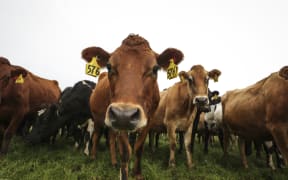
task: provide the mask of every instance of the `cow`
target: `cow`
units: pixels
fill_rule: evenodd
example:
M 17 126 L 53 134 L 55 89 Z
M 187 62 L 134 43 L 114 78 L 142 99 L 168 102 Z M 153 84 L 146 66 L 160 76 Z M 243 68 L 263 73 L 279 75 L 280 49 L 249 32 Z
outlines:
M 288 122 L 287 101 L 288 97 L 287 93 L 288 85 L 288 66 L 284 66 L 278 71 L 259 81 L 258 82 L 243 89 L 238 89 L 226 92 L 222 97 L 223 115 L 224 152 L 224 157 L 227 157 L 228 138 L 230 133 L 234 133 L 239 136 L 240 154 L 244 168 L 248 168 L 248 165 L 245 153 L 245 140 L 251 141 L 252 140 L 259 141 L 274 140 L 282 155 L 286 164 L 287 164 L 288 152 Z
M 43 105 L 57 102 L 60 96 L 61 91 L 56 80 L 50 80 L 42 78 L 32 73 L 20 66 L 10 64 L 9 60 L 3 57 L 0 57 L 0 120 L 0 139 L 2 143 L 1 146 L 1 156 L 7 153 L 8 149 L 11 139 L 16 132 L 19 126 L 27 114 L 37 112 Z
M 194 65 L 188 72 L 182 71 L 179 74 L 181 81 L 176 83 L 165 91 L 163 93 L 156 111 L 151 121 L 151 127 L 153 127 L 153 123 L 159 122 L 163 121 L 167 129 L 168 136 L 169 138 L 170 150 L 169 167 L 174 167 L 175 165 L 176 132 L 176 130 L 185 132 L 184 136 L 184 140 L 186 152 L 187 160 L 187 165 L 189 168 L 193 167 L 191 153 L 190 145 L 191 141 L 191 135 L 193 126 L 193 122 L 196 116 L 197 111 L 204 111 L 204 112 L 209 110 L 208 87 L 208 83 L 210 78 L 215 80 L 216 82 L 221 74 L 219 70 L 215 69 L 210 71 L 206 71 L 202 65 Z
M 89 103 L 89 99 L 92 92 L 95 86 L 94 82 L 87 80 L 83 80 L 78 82 L 72 87 L 66 87 L 61 94 L 58 102 L 49 106 L 49 107 L 42 109 L 42 113 L 38 115 L 37 119 L 33 126 L 32 130 L 26 137 L 27 142 L 31 144 L 37 144 L 41 142 L 46 142 L 57 133 L 59 129 L 63 129 L 67 128 L 67 135 L 74 138 L 76 148 L 85 144 L 85 148 L 84 153 L 89 154 L 87 141 L 89 143 L 89 135 L 86 135 L 93 132 L 93 127 L 91 130 L 91 120 L 92 116 L 90 110 Z
M 159 98 L 159 90 L 157 82 L 157 73 L 160 68 L 167 70 L 171 61 L 174 61 L 174 64 L 179 64 L 183 58 L 183 52 L 174 48 L 168 48 L 159 54 L 152 50 L 147 40 L 140 36 L 135 34 L 130 34 L 114 52 L 110 53 L 99 47 L 88 47 L 82 51 L 82 58 L 90 63 L 93 58 L 97 57 L 97 62 L 100 67 L 107 67 L 108 72 L 103 74 L 101 80 L 98 79 L 97 85 L 90 98 L 90 105 L 93 117 L 94 124 L 93 145 L 91 153 L 94 159 L 96 155 L 96 143 L 99 136 L 98 132 L 105 124 L 118 134 L 118 144 L 121 160 L 121 166 L 120 171 L 122 179 L 128 179 L 128 164 L 131 154 L 131 149 L 128 138 L 128 132 L 141 130 L 140 136 L 134 146 L 136 158 L 134 165 L 133 173 L 137 179 L 143 178 L 141 171 L 141 160 L 144 142 L 148 132 L 147 126 L 150 118 L 158 106 Z M 112 141 L 110 148 L 113 147 L 114 142 Z

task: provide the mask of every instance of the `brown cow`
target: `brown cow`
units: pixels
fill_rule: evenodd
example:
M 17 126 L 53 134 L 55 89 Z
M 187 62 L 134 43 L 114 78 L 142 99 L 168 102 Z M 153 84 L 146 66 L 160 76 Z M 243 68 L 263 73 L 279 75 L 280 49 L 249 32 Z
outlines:
M 191 148 L 190 150 L 189 146 L 191 142 L 191 136 L 193 123 L 198 108 L 201 111 L 207 111 L 209 107 L 208 92 L 208 82 L 210 78 L 217 80 L 221 73 L 219 70 L 213 70 L 208 72 L 200 65 L 195 65 L 187 72 L 181 71 L 179 74 L 181 81 L 175 84 L 171 87 L 167 89 L 161 97 L 158 107 L 151 121 L 152 122 L 150 126 L 153 127 L 156 122 L 163 121 L 167 128 L 168 136 L 169 136 L 170 150 L 169 166 L 171 167 L 175 166 L 176 133 L 176 130 L 183 131 L 185 132 L 184 138 L 187 158 L 187 164 L 189 168 L 192 167 Z
M 0 57 L 0 120 L 0 139 L 2 143 L 1 148 L 1 154 L 6 154 L 8 150 L 8 147 L 12 137 L 15 133 L 20 125 L 27 114 L 35 112 L 40 109 L 43 105 L 52 103 L 56 103 L 60 95 L 61 91 L 58 86 L 58 82 L 44 79 L 33 74 L 27 70 L 19 66 L 15 66 L 10 64 L 10 63 L 6 58 Z M 20 80 L 19 79 L 24 81 L 21 83 L 16 83 L 16 79 Z
M 288 66 L 284 66 L 279 72 L 274 73 L 253 85 L 247 87 L 243 89 L 239 89 L 227 92 L 222 98 L 223 111 L 224 143 L 224 156 L 228 155 L 227 154 L 228 138 L 230 133 L 234 133 L 239 136 L 240 153 L 241 155 L 243 166 L 248 169 L 248 166 L 245 151 L 245 144 L 244 140 L 256 140 L 261 141 L 274 139 L 284 157 L 286 165 L 287 164 L 288 154 L 288 115 L 287 102 L 288 96 L 287 92 L 288 88 Z
M 183 53 L 177 49 L 169 48 L 159 55 L 152 50 L 147 40 L 138 35 L 129 35 L 113 53 L 109 53 L 98 47 L 93 47 L 87 48 L 82 51 L 82 56 L 87 62 L 91 61 L 93 57 L 97 57 L 98 64 L 102 67 L 106 66 L 109 74 L 101 78 L 90 98 L 90 105 L 95 124 L 95 129 L 93 139 L 92 157 L 95 157 L 96 149 L 96 143 L 99 136 L 98 130 L 104 126 L 104 119 L 107 126 L 111 127 L 116 131 L 120 132 L 118 138 L 121 160 L 121 179 L 128 179 L 128 163 L 131 153 L 131 148 L 128 139 L 127 131 L 134 131 L 142 129 L 141 134 L 134 147 L 136 158 L 134 165 L 134 173 L 137 178 L 142 178 L 140 165 L 144 142 L 148 132 L 147 125 L 151 116 L 157 108 L 160 97 L 157 81 L 157 72 L 159 68 L 167 69 L 170 63 L 170 59 L 174 59 L 175 64 L 180 63 L 183 58 Z

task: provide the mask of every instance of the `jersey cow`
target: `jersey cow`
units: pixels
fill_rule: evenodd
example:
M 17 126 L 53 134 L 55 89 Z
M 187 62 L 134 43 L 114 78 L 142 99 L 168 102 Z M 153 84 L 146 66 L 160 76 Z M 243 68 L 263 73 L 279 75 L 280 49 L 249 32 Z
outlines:
M 261 141 L 274 139 L 277 146 L 285 159 L 285 164 L 287 164 L 288 154 L 288 119 L 287 102 L 288 96 L 287 92 L 288 88 L 288 65 L 279 70 L 279 72 L 275 72 L 255 84 L 242 89 L 229 91 L 222 97 L 223 113 L 224 141 L 224 155 L 227 154 L 228 137 L 230 132 L 239 135 L 240 145 L 240 152 L 243 164 L 246 169 L 248 167 L 245 151 L 245 144 L 244 140 L 252 140 Z
M 43 105 L 52 103 L 56 103 L 60 95 L 61 91 L 58 85 L 58 81 L 44 79 L 33 74 L 27 70 L 19 66 L 11 65 L 9 61 L 5 58 L 1 57 L 0 60 L 0 127 L 0 138 L 2 143 L 1 146 L 1 154 L 6 154 L 12 137 L 15 133 L 25 117 L 29 113 L 37 112 Z
M 160 54 L 158 54 L 152 50 L 147 40 L 138 35 L 131 34 L 123 40 L 121 46 L 116 49 L 112 54 L 99 47 L 91 47 L 87 48 L 82 51 L 82 56 L 87 62 L 91 61 L 93 57 L 97 57 L 97 61 L 100 67 L 107 67 L 108 73 L 100 79 L 91 96 L 90 101 L 90 105 L 94 121 L 95 127 L 93 138 L 92 156 L 95 156 L 96 149 L 95 145 L 98 138 L 98 128 L 104 125 L 104 118 L 106 125 L 119 132 L 118 143 L 121 159 L 121 168 L 120 170 L 122 179 L 128 179 L 128 163 L 131 153 L 131 149 L 128 138 L 128 132 L 138 130 L 142 128 L 141 134 L 134 147 L 136 157 L 134 169 L 134 175 L 138 178 L 142 178 L 140 164 L 144 142 L 148 132 L 147 127 L 149 119 L 156 109 L 159 101 L 159 90 L 157 82 L 157 72 L 160 68 L 167 69 L 172 58 L 175 64 L 181 63 L 183 57 L 183 53 L 177 49 L 169 48 Z
M 179 74 L 181 81 L 176 83 L 165 91 L 163 93 L 161 97 L 159 105 L 151 121 L 152 127 L 155 122 L 163 121 L 167 129 L 168 137 L 169 135 L 170 151 L 169 166 L 174 168 L 175 164 L 176 134 L 176 130 L 185 132 L 184 138 L 185 150 L 186 148 L 187 164 L 190 169 L 192 166 L 192 161 L 190 145 L 191 141 L 191 137 L 193 122 L 196 116 L 197 110 L 207 112 L 205 111 L 209 111 L 208 86 L 208 82 L 210 78 L 211 78 L 217 81 L 221 73 L 219 70 L 215 69 L 209 72 L 205 70 L 203 66 L 199 65 L 194 65 L 188 72 L 182 71 Z

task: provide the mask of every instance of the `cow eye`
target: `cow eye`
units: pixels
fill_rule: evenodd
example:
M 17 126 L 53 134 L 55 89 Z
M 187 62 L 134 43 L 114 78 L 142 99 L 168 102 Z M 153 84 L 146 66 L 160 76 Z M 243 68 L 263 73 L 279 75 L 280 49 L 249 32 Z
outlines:
M 157 73 L 160 68 L 160 66 L 156 65 L 155 65 L 152 70 L 153 72 L 153 74 L 157 75 Z
M 112 67 L 111 64 L 107 63 L 109 64 L 106 65 L 108 72 L 111 72 Z
M 191 85 L 194 81 L 193 77 L 191 76 L 190 77 L 189 75 L 188 80 Z

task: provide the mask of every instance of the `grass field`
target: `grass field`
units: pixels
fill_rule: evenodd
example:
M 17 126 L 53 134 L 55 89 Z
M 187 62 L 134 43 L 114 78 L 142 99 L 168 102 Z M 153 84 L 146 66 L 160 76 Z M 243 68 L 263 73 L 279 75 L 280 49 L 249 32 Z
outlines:
M 59 138 L 54 145 L 49 145 L 45 144 L 31 147 L 25 144 L 20 137 L 14 137 L 8 154 L 0 159 L 0 179 L 13 179 L 17 180 L 34 179 L 68 180 L 103 179 L 119 179 L 119 168 L 112 168 L 110 161 L 109 152 L 101 140 L 97 158 L 94 162 L 78 150 L 73 149 L 73 142 L 69 139 Z M 288 180 L 288 168 L 273 171 L 266 167 L 265 158 L 265 154 L 262 152 L 262 159 L 258 160 L 255 157 L 255 153 L 248 157 L 249 169 L 243 169 L 241 163 L 238 148 L 231 150 L 230 154 L 226 160 L 222 160 L 222 151 L 218 143 L 209 149 L 209 154 L 206 155 L 202 152 L 203 144 L 196 143 L 195 147 L 195 151 L 193 155 L 193 161 L 196 166 L 192 169 L 186 168 L 186 157 L 184 152 L 181 154 L 176 154 L 176 168 L 168 168 L 168 164 L 169 150 L 166 137 L 162 137 L 160 147 L 153 153 L 149 150 L 147 142 L 145 146 L 144 156 L 142 160 L 142 171 L 145 179 L 152 180 L 177 180 L 196 179 L 205 180 L 236 179 L 251 180 L 256 179 L 258 180 L 263 179 Z M 133 157 L 130 166 L 131 170 L 133 166 Z

